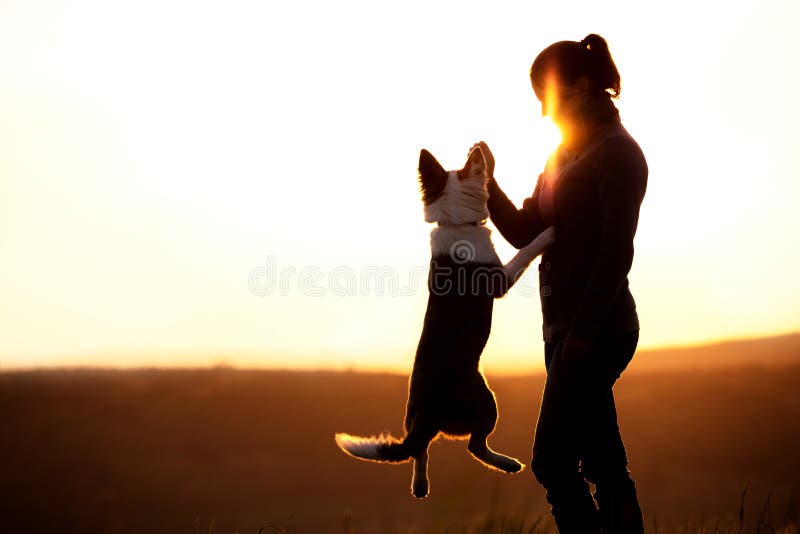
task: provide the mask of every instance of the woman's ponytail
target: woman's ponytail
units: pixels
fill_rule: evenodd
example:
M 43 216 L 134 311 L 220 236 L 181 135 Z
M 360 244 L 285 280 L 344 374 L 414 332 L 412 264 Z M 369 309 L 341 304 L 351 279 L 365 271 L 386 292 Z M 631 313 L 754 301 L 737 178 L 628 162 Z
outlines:
M 584 50 L 588 57 L 587 66 L 588 74 L 594 85 L 597 90 L 607 93 L 614 98 L 618 98 L 621 90 L 619 73 L 609 51 L 607 43 L 604 38 L 596 34 L 589 34 L 584 39 L 579 42 L 579 46 Z
M 532 65 L 530 74 L 534 90 L 541 92 L 547 77 L 554 75 L 564 84 L 573 84 L 582 76 L 586 76 L 590 81 L 593 92 L 601 96 L 605 95 L 612 98 L 617 98 L 621 90 L 619 73 L 609 51 L 608 46 L 604 38 L 596 34 L 590 34 L 580 41 L 561 41 L 549 46 L 539 54 Z

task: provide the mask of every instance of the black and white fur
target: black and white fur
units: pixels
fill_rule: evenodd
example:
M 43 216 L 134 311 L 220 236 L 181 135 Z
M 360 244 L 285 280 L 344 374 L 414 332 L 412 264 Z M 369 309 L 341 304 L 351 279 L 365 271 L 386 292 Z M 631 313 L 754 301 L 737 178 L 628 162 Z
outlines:
M 483 154 L 478 147 L 471 151 L 464 169 L 447 172 L 427 150 L 420 151 L 419 178 L 423 197 L 425 221 L 439 223 L 431 232 L 432 255 L 428 280 L 429 298 L 423 328 L 410 378 L 405 420 L 406 435 L 401 441 L 387 434 L 367 438 L 341 434 L 335 436 L 337 444 L 347 453 L 358 458 L 381 462 L 403 462 L 413 459 L 412 494 L 420 499 L 427 496 L 429 488 L 427 473 L 428 445 L 441 433 L 457 437 L 469 436 L 468 450 L 477 459 L 489 467 L 510 473 L 519 472 L 523 466 L 518 460 L 495 452 L 488 447 L 487 438 L 493 432 L 497 418 L 496 400 L 479 368 L 479 360 L 490 333 L 493 300 L 504 295 L 525 269 L 554 240 L 554 229 L 548 229 L 519 251 L 508 264 L 502 265 L 490 239 L 490 230 L 483 225 L 488 215 L 487 171 Z

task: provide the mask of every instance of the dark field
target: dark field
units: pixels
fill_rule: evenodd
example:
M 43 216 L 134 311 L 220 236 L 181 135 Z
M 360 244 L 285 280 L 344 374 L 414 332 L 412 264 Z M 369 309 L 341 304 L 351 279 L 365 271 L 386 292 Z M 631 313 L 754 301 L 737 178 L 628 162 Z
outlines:
M 334 431 L 367 434 L 390 431 L 400 436 L 407 381 L 406 376 L 328 372 L 219 370 L 39 371 L 0 374 L 0 459 L 0 532 L 194 532 L 197 517 L 204 533 L 213 519 L 215 533 L 256 533 L 261 526 L 272 525 L 265 532 L 459 532 L 478 530 L 488 517 L 532 526 L 539 516 L 549 525 L 543 492 L 528 470 L 513 476 L 487 470 L 467 455 L 465 443 L 440 440 L 430 448 L 431 497 L 421 502 L 409 496 L 410 464 L 395 466 L 360 462 L 341 453 L 333 442 Z M 742 488 L 749 479 L 744 512 L 744 529 L 755 533 L 762 515 L 761 533 L 789 525 L 800 511 L 800 358 L 783 358 L 779 364 L 757 365 L 743 360 L 735 366 L 709 365 L 714 348 L 709 347 L 702 368 L 667 368 L 633 364 L 616 386 L 620 422 L 648 529 L 697 531 L 701 523 L 737 532 Z M 502 414 L 490 443 L 498 450 L 528 462 L 544 375 L 502 377 L 488 375 Z

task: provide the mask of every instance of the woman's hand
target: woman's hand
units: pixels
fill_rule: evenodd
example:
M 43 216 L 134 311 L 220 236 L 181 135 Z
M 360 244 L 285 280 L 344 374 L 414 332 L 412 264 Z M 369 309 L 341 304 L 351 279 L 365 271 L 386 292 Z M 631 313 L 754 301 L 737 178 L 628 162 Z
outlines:
M 483 141 L 480 141 L 472 146 L 469 152 L 471 153 L 475 148 L 479 148 L 483 154 L 484 158 L 487 168 L 487 174 L 489 178 L 493 178 L 495 163 L 494 157 L 492 153 L 487 144 Z

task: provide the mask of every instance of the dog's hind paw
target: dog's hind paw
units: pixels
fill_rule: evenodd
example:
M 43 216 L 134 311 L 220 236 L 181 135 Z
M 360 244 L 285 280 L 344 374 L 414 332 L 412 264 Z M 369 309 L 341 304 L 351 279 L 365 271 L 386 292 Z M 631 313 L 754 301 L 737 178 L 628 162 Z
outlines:
M 503 462 L 504 465 L 498 467 L 504 471 L 508 473 L 518 473 L 524 468 L 524 464 L 512 458 L 508 458 L 507 462 Z
M 422 499 L 427 497 L 429 492 L 429 487 L 428 480 L 414 480 L 412 484 L 412 495 L 418 499 Z
M 497 470 L 508 473 L 518 473 L 524 468 L 524 464 L 513 458 L 502 454 L 496 453 L 487 447 L 482 449 L 471 449 L 470 451 L 476 459 L 488 467 Z

